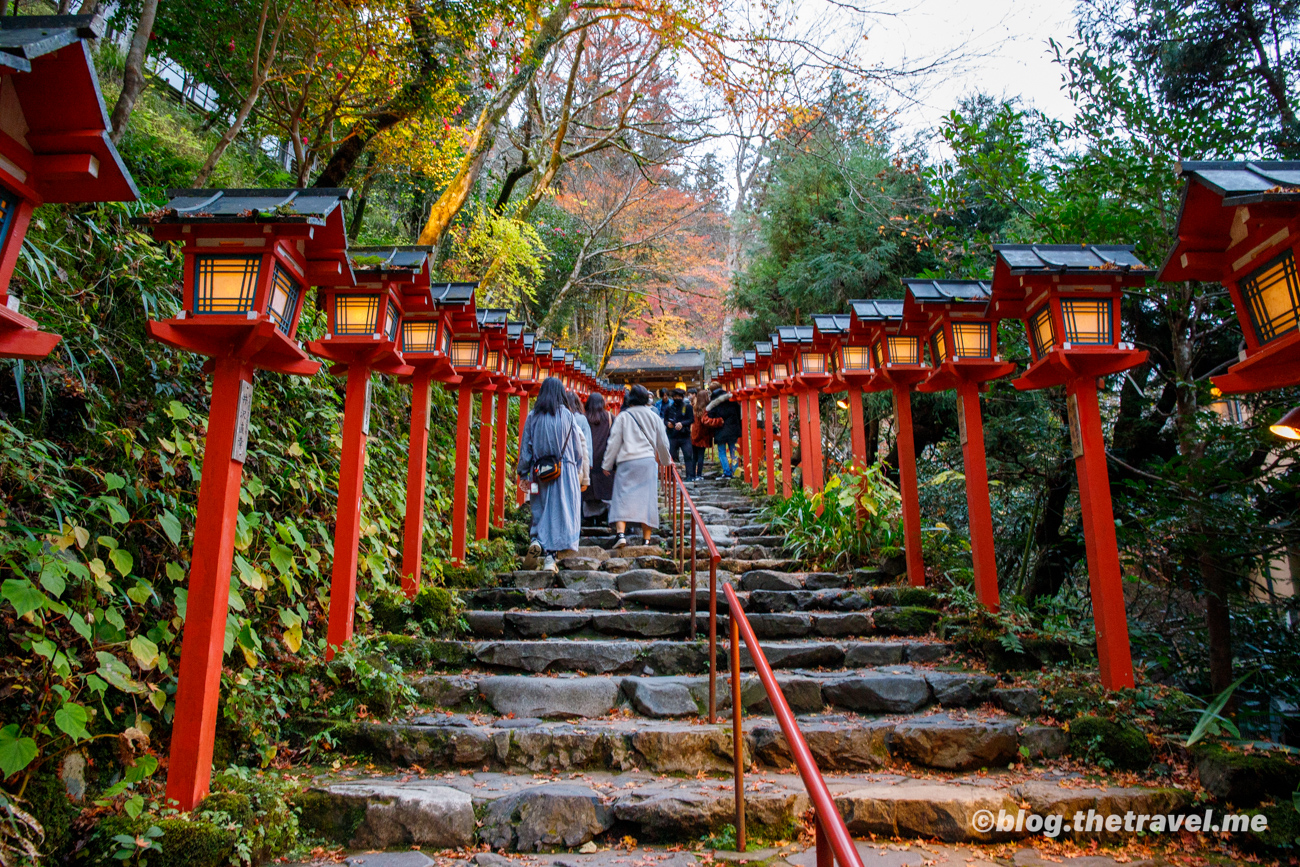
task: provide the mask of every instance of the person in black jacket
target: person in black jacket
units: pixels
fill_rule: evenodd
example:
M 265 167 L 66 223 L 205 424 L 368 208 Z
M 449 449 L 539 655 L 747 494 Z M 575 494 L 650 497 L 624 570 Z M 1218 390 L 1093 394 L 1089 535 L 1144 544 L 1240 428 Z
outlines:
M 670 454 L 675 462 L 680 459 L 684 467 L 690 463 L 692 455 L 690 432 L 694 418 L 692 405 L 685 400 L 686 394 L 683 389 L 674 389 L 671 394 L 671 400 L 665 408 L 663 416 L 669 443 Z
M 733 400 L 731 394 L 715 382 L 706 409 L 710 416 L 723 419 L 724 423 L 715 433 L 714 441 L 717 446 L 723 477 L 729 479 L 733 477 L 735 471 L 739 466 L 739 460 L 737 444 L 742 434 L 741 408 L 739 404 Z

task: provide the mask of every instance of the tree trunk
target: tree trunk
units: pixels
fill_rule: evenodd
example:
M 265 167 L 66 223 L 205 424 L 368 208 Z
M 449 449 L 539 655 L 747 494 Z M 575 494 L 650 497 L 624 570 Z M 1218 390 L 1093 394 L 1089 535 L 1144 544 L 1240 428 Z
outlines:
M 111 115 L 111 128 L 110 139 L 115 144 L 119 142 L 124 132 L 134 105 L 146 84 L 144 73 L 144 64 L 157 10 L 159 0 L 143 0 L 141 12 L 131 43 L 124 70 L 122 91 Z
M 1037 525 L 1034 529 L 1034 546 L 1039 554 L 1023 591 L 1026 601 L 1031 604 L 1038 599 L 1051 597 L 1058 593 L 1084 552 L 1076 540 L 1064 538 L 1062 529 L 1070 496 L 1074 489 L 1075 469 L 1071 460 L 1054 467 L 1046 479 L 1046 498 Z
M 1210 551 L 1204 549 L 1199 553 L 1198 562 L 1205 591 L 1206 618 L 1209 646 L 1209 667 L 1212 691 L 1217 694 L 1227 689 L 1233 681 L 1233 655 L 1230 622 L 1229 593 L 1229 583 L 1222 569 Z

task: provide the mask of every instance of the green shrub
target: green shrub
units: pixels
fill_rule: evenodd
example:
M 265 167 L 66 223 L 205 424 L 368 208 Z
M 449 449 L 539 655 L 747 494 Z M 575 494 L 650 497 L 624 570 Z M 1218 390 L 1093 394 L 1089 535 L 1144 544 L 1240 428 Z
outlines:
M 154 825 L 163 832 L 157 843 L 161 846 L 160 856 L 150 859 L 150 864 L 164 864 L 168 867 L 220 867 L 229 863 L 235 852 L 236 835 L 233 831 L 220 827 L 207 820 L 179 817 L 161 818 L 145 814 L 133 819 L 123 815 L 107 817 L 99 823 L 88 847 L 88 857 L 92 864 L 115 865 L 122 862 L 114 857 L 120 846 L 113 838 L 119 835 L 141 837 Z

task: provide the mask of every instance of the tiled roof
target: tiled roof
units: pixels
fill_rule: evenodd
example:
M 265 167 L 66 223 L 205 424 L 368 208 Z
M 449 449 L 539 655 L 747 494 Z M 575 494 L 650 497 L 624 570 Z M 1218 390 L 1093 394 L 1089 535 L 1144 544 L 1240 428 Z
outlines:
M 932 280 L 916 278 L 910 278 L 903 281 L 914 299 L 919 302 L 966 302 L 971 301 L 986 302 L 991 298 L 992 285 L 985 281 L 963 280 Z
M 859 321 L 878 322 L 902 320 L 904 304 L 904 299 L 860 299 L 851 301 L 849 303 L 854 315 Z
M 306 189 L 240 189 L 170 190 L 170 201 L 162 208 L 162 222 L 246 222 L 252 219 L 261 222 L 305 222 L 315 225 L 324 225 L 324 218 L 351 197 L 352 191 L 346 188 L 310 188 Z
M 1012 274 L 1042 271 L 1061 273 L 1082 273 L 1100 271 L 1150 270 L 1134 254 L 1135 245 L 1064 245 L 1032 244 L 1022 245 L 1000 244 L 993 247 L 998 256 L 1008 267 Z
M 1241 162 L 1227 161 L 1186 161 L 1178 164 L 1177 169 L 1179 176 L 1197 180 L 1224 197 L 1224 205 L 1235 205 L 1269 201 L 1300 201 L 1300 162 L 1274 161 Z

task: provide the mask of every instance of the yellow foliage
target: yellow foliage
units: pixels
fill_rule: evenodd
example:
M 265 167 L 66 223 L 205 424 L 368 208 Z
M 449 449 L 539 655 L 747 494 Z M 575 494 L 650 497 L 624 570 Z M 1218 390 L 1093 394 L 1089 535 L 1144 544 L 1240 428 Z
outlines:
M 544 263 L 550 254 L 535 227 L 509 214 L 501 214 L 480 203 L 469 223 L 456 226 L 451 230 L 452 254 L 443 268 L 445 276 L 457 280 L 479 280 L 478 305 L 484 307 L 518 308 L 523 298 L 535 300 L 536 287 L 542 276 Z

